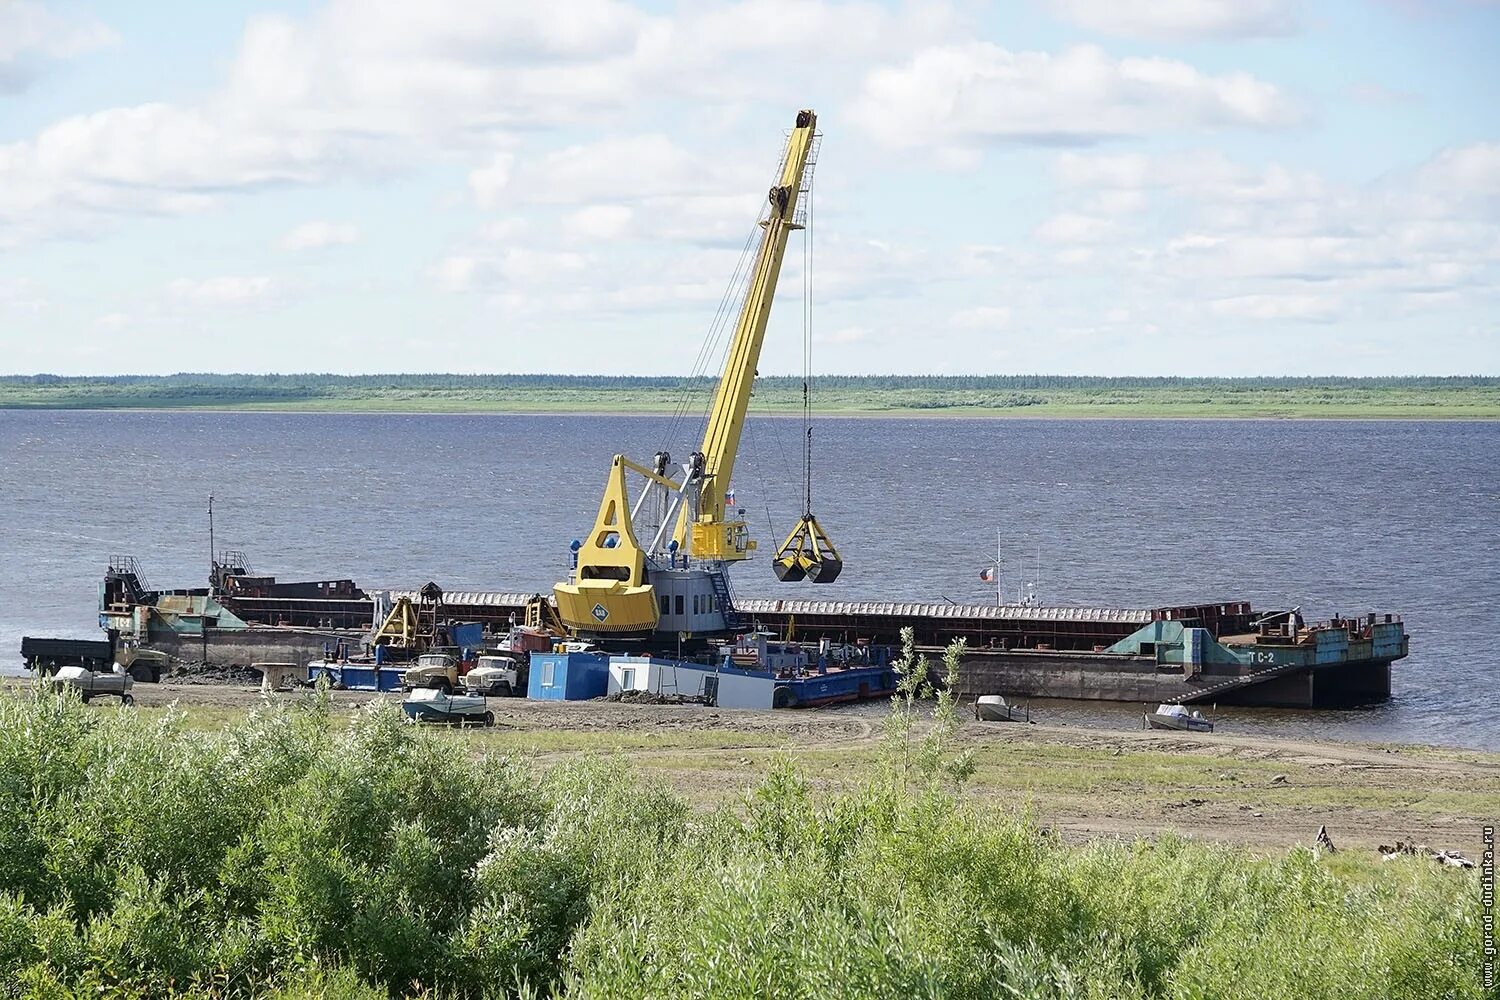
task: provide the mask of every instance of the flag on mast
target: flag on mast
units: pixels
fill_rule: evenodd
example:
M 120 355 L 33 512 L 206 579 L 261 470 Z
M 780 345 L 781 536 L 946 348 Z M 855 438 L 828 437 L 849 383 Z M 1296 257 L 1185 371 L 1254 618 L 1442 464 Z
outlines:
M 981 569 L 979 576 L 980 580 L 986 582 L 994 582 L 996 579 L 996 569 L 992 567 Z

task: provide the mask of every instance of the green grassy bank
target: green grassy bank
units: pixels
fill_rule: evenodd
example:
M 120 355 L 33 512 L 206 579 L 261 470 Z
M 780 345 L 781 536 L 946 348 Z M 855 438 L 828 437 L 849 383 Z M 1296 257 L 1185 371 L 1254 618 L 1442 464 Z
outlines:
M 1251 378 L 1239 379 L 1095 378 L 1051 376 L 830 376 L 817 379 L 812 395 L 818 412 L 834 414 L 1078 417 L 1500 419 L 1500 378 Z M 0 376 L 0 408 L 91 409 L 143 408 L 371 412 L 590 412 L 639 413 L 671 412 L 684 399 L 697 411 L 708 405 L 714 383 L 709 379 L 529 375 L 187 375 L 94 377 Z M 798 378 L 766 377 L 757 381 L 755 413 L 800 413 L 803 389 Z
M 697 811 L 619 758 L 581 751 L 558 763 L 403 724 L 393 706 L 373 704 L 345 721 L 314 695 L 203 729 L 176 714 L 82 705 L 73 698 L 21 689 L 0 694 L 0 979 L 14 996 L 645 997 L 1385 998 L 1478 997 L 1478 878 L 1415 858 L 1384 863 L 1353 852 L 1317 856 L 1304 849 L 1261 855 L 1172 838 L 1068 846 L 1017 816 L 967 805 L 954 789 L 973 775 L 977 762 L 954 743 L 951 711 L 925 727 L 894 711 L 865 783 L 829 791 L 783 758 L 745 796 Z

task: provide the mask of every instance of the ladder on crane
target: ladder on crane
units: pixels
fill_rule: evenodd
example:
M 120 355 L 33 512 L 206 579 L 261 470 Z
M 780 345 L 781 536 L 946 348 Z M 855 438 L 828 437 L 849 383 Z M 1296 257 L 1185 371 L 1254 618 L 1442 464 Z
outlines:
M 710 572 L 709 576 L 716 600 L 724 616 L 726 625 L 733 630 L 742 627 L 744 623 L 743 617 L 735 607 L 727 576 L 723 569 Z

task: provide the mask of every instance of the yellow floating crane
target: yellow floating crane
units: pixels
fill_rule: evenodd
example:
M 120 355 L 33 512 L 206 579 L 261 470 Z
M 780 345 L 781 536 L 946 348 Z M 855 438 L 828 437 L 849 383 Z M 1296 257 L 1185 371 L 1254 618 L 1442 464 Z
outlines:
M 575 565 L 569 581 L 554 586 L 559 618 L 576 632 L 625 637 L 657 633 L 701 635 L 727 631 L 736 625 L 726 574 L 728 566 L 748 558 L 757 547 L 742 516 L 731 513 L 730 484 L 777 283 L 790 232 L 802 228 L 797 211 L 817 137 L 814 111 L 798 112 L 776 184 L 771 187 L 761 225 L 762 232 L 738 320 L 699 449 L 676 468 L 668 452 L 657 452 L 650 467 L 614 455 L 596 522 L 586 537 L 574 543 Z M 810 492 L 801 519 L 773 558 L 773 570 L 782 581 L 832 582 L 843 567 L 838 552 L 810 511 Z M 635 528 L 644 510 L 656 514 L 655 535 L 643 544 Z M 632 504 L 627 472 L 644 480 L 644 486 Z

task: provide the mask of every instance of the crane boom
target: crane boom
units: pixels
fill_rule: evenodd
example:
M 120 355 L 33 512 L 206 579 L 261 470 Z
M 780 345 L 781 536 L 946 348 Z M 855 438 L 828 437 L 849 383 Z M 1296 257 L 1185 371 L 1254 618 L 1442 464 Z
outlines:
M 775 292 L 790 232 L 801 227 L 794 222 L 797 204 L 816 131 L 816 114 L 810 110 L 801 110 L 789 138 L 780 176 L 768 195 L 770 207 L 748 287 L 702 441 L 704 477 L 697 521 L 693 529 L 690 552 L 703 558 L 744 559 L 747 554 L 743 547 L 735 546 L 732 532 L 727 532 L 725 493 L 730 483 Z M 683 536 L 684 517 L 675 536 L 681 545 L 690 541 Z

